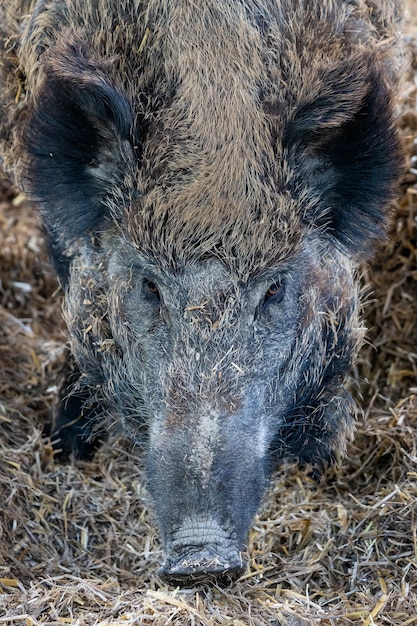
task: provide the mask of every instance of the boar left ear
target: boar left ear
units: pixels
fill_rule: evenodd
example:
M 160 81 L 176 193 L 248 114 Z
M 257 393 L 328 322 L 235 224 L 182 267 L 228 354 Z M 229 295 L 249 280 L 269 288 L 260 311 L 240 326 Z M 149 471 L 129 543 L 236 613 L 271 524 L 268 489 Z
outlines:
M 120 187 L 125 174 L 132 166 L 134 155 L 131 140 L 133 121 L 132 108 L 124 96 L 112 83 L 108 76 L 108 66 L 104 61 L 90 59 L 87 45 L 80 42 L 69 41 L 51 51 L 45 64 L 43 81 L 34 96 L 23 135 L 26 162 L 25 181 L 30 195 L 38 202 L 58 272 L 63 279 L 68 269 L 70 250 L 77 239 L 90 237 L 91 230 L 97 229 L 107 214 L 106 201 L 111 191 Z
M 299 190 L 307 187 L 310 200 L 305 219 L 318 227 L 349 253 L 361 255 L 385 232 L 387 204 L 393 199 L 403 168 L 403 157 L 399 139 L 393 121 L 392 94 L 372 57 L 365 62 L 353 64 L 347 61 L 344 66 L 328 71 L 320 83 L 323 87 L 297 109 L 285 132 L 284 143 L 290 163 L 295 174 L 291 184 Z

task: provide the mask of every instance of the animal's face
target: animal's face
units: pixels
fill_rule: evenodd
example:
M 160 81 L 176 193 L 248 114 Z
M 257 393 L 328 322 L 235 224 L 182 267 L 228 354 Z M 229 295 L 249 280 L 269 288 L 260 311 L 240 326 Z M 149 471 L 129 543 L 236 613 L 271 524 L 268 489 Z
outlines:
M 288 263 L 265 270 L 244 281 L 213 257 L 173 271 L 117 239 L 109 239 L 95 257 L 81 257 L 70 280 L 67 298 L 67 317 L 74 353 L 80 362 L 96 362 L 90 373 L 92 386 L 98 366 L 102 372 L 100 392 L 113 419 L 120 420 L 134 441 L 144 448 L 147 485 L 152 496 L 167 555 L 165 570 L 174 577 L 192 574 L 201 563 L 206 565 L 217 549 L 218 569 L 238 569 L 249 525 L 274 467 L 285 457 L 320 466 L 335 448 L 343 447 L 346 434 L 351 432 L 350 400 L 343 387 L 344 377 L 362 336 L 357 316 L 357 296 L 349 263 L 338 251 L 325 252 L 318 238 L 310 237 Z M 196 533 L 194 553 L 186 544 L 196 517 L 201 527 Z M 218 545 L 206 536 L 207 528 L 217 528 Z M 80 331 L 80 317 L 87 332 Z

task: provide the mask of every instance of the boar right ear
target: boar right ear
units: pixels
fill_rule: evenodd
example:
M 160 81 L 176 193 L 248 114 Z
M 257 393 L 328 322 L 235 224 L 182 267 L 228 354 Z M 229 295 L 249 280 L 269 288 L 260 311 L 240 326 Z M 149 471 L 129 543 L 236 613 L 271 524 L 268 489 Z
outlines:
M 58 272 L 64 280 L 69 264 L 69 251 L 76 240 L 87 236 L 107 216 L 106 201 L 111 191 L 120 186 L 127 169 L 131 168 L 134 161 L 134 153 L 131 140 L 134 116 L 130 105 L 122 93 L 115 88 L 108 77 L 106 64 L 102 61 L 95 62 L 89 58 L 85 46 L 79 43 L 68 42 L 63 46 L 52 51 L 46 64 L 44 78 L 33 100 L 23 135 L 27 161 L 25 179 L 28 191 L 38 204 L 49 239 Z
M 292 183 L 296 190 L 309 190 L 309 206 L 304 217 L 308 223 L 317 226 L 325 236 L 350 254 L 359 255 L 367 253 L 372 243 L 384 234 L 387 218 L 386 207 L 395 194 L 403 168 L 403 159 L 401 145 L 394 123 L 392 96 L 377 60 L 371 55 L 355 61 L 348 59 L 338 67 L 323 71 L 323 77 L 302 104 L 296 110 L 286 129 L 284 142 L 294 174 Z

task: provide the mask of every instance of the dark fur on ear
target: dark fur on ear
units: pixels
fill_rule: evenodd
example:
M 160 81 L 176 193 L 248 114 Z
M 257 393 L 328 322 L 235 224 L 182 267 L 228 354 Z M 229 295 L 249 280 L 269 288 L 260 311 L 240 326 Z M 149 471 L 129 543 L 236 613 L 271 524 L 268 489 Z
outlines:
M 347 60 L 344 66 L 329 70 L 320 83 L 324 93 L 314 94 L 313 99 L 299 107 L 286 129 L 284 141 L 294 173 L 293 185 L 303 187 L 307 183 L 313 194 L 315 208 L 306 214 L 306 221 L 315 224 L 333 238 L 335 242 L 350 253 L 357 254 L 368 253 L 371 245 L 384 234 L 386 223 L 386 206 L 393 198 L 403 166 L 401 145 L 394 123 L 392 96 L 379 69 L 376 61 L 371 56 L 363 62 L 353 63 Z
M 27 155 L 27 164 L 25 176 L 29 193 L 38 202 L 47 233 L 58 273 L 64 282 L 68 271 L 71 244 L 79 238 L 84 237 L 105 218 L 106 212 L 104 201 L 112 186 L 120 183 L 127 165 L 134 158 L 131 143 L 134 116 L 130 105 L 120 91 L 113 86 L 108 76 L 108 63 L 90 58 L 87 45 L 71 40 L 52 49 L 45 65 L 45 75 L 31 107 L 24 132 L 24 145 Z

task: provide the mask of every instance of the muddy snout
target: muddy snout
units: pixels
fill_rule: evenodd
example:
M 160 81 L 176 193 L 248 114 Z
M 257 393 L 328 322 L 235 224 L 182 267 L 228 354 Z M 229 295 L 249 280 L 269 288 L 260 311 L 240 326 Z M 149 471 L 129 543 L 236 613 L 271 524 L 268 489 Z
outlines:
M 171 540 L 167 542 L 166 551 L 166 558 L 163 566 L 160 571 L 160 575 L 167 581 L 183 584 L 193 583 L 199 580 L 205 581 L 212 580 L 222 583 L 228 583 L 235 579 L 243 573 L 246 565 L 242 553 L 235 539 L 214 520 L 204 520 L 200 519 L 187 522 L 177 531 L 173 535 Z

